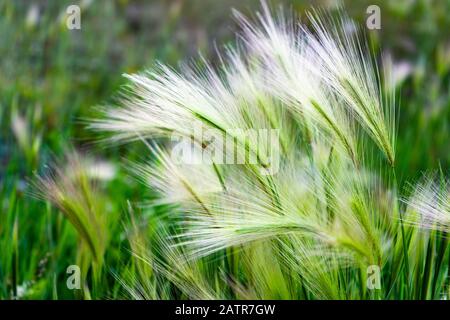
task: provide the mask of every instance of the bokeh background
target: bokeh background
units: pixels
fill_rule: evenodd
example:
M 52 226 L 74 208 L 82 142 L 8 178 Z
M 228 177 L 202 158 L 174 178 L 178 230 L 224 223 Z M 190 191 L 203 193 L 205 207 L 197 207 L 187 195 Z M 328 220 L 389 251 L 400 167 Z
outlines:
M 237 26 L 232 17 L 232 7 L 252 15 L 259 6 L 259 1 L 213 0 L 86 1 L 36 0 L 0 0 L 0 298 L 77 298 L 76 294 L 65 287 L 66 266 L 72 264 L 77 255 L 77 239 L 75 229 L 49 204 L 30 196 L 30 182 L 36 173 L 45 172 L 45 168 L 72 148 L 88 155 L 107 172 L 98 179 L 99 191 L 104 200 L 106 211 L 118 221 L 111 226 L 112 244 L 105 257 L 110 272 L 116 271 L 128 253 L 122 223 L 127 203 L 152 197 L 152 192 L 130 177 L 121 163 L 122 159 L 144 159 L 147 151 L 141 144 L 107 147 L 95 143 L 98 137 L 85 128 L 85 120 L 97 116 L 95 106 L 111 104 L 126 81 L 122 75 L 150 68 L 158 61 L 173 65 L 195 59 L 199 53 L 214 62 L 217 58 L 216 48 L 233 43 Z M 392 66 L 395 77 L 389 88 L 396 91 L 398 112 L 397 173 L 401 185 L 415 181 L 425 172 L 440 169 L 449 173 L 450 164 L 450 0 L 397 0 L 393 1 L 344 1 L 343 5 L 351 17 L 363 24 L 367 18 L 366 9 L 371 3 L 381 6 L 381 30 L 366 30 L 379 60 Z M 272 5 L 282 4 L 295 10 L 301 17 L 310 6 L 333 8 L 338 4 L 333 1 L 272 1 Z M 81 30 L 67 30 L 65 9 L 73 3 L 81 6 Z M 107 284 L 92 291 L 93 297 L 120 297 L 120 286 L 114 278 L 106 276 Z M 150 218 L 156 209 L 148 208 L 141 213 Z

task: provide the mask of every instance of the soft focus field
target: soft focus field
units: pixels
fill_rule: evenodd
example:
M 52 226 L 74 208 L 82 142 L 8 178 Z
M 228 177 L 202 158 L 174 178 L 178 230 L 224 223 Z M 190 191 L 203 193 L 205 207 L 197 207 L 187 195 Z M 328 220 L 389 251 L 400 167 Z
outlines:
M 161 235 L 154 230 L 171 227 L 170 206 L 146 206 L 142 203 L 155 197 L 155 193 L 131 176 L 123 159 L 138 161 L 152 159 L 145 145 L 139 142 L 120 146 L 98 144 L 99 134 L 86 129 L 86 120 L 99 116 L 96 107 L 114 102 L 121 86 L 127 83 L 122 73 L 132 73 L 152 67 L 158 60 L 172 65 L 195 58 L 200 53 L 212 61 L 217 61 L 215 45 L 233 44 L 236 24 L 231 15 L 231 8 L 237 8 L 249 15 L 258 5 L 258 1 L 82 1 L 82 30 L 67 30 L 64 19 L 65 8 L 74 1 L 0 1 L 0 299 L 48 299 L 157 298 L 186 297 L 176 286 L 154 276 L 152 270 L 130 254 L 146 248 L 130 248 L 130 238 L 139 237 L 150 243 Z M 450 170 L 450 0 L 381 2 L 382 30 L 366 32 L 375 49 L 382 52 L 377 58 L 384 63 L 391 63 L 396 77 L 390 88 L 396 92 L 398 111 L 398 128 L 395 172 L 398 182 L 399 193 L 408 195 L 408 183 L 415 183 L 424 173 L 435 172 L 447 177 Z M 74 156 L 74 149 L 88 159 L 86 165 L 94 167 L 98 176 L 93 178 L 94 188 L 87 182 L 85 191 L 106 220 L 107 230 L 88 245 L 79 235 L 79 229 L 47 201 L 36 198 L 33 186 L 37 174 L 44 174 L 55 162 L 65 165 Z M 418 274 L 429 282 L 412 279 L 396 287 L 396 297 L 385 291 L 383 298 L 438 298 L 441 293 L 432 285 L 443 275 L 431 276 L 435 269 L 426 266 L 449 263 L 433 260 L 435 255 L 449 260 L 446 237 L 435 236 L 425 247 L 424 265 Z M 217 268 L 236 276 L 242 266 L 231 253 L 227 259 L 211 256 L 202 263 L 217 264 Z M 68 290 L 66 268 L 71 265 L 79 265 L 83 271 L 84 290 Z M 364 24 L 366 6 L 375 1 L 349 1 L 344 5 L 351 17 Z M 300 14 L 310 7 L 310 3 L 303 1 L 282 1 Z M 223 297 L 247 297 L 238 295 L 222 284 L 217 284 L 216 290 L 223 290 Z M 123 287 L 135 283 L 134 296 Z M 277 298 L 291 297 L 279 287 Z M 330 1 L 314 1 L 314 5 L 330 6 Z M 274 287 L 279 283 L 275 276 L 269 282 Z M 158 293 L 153 292 L 155 283 L 159 286 Z M 315 298 L 305 293 L 301 298 Z M 195 268 L 202 269 L 204 264 L 199 264 Z M 97 251 L 97 258 L 90 254 Z

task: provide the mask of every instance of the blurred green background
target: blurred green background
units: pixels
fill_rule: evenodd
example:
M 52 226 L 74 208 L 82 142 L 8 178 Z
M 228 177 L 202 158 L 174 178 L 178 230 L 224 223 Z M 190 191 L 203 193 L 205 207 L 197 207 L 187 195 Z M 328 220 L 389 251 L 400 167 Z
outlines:
M 45 171 L 53 159 L 61 157 L 70 147 L 79 150 L 107 163 L 114 174 L 98 183 L 107 204 L 106 210 L 118 220 L 112 231 L 114 245 L 105 258 L 113 272 L 127 254 L 122 222 L 127 200 L 140 202 L 152 193 L 130 177 L 120 163 L 123 158 L 145 159 L 145 148 L 138 143 L 130 146 L 105 148 L 95 143 L 97 137 L 85 128 L 84 120 L 96 116 L 96 106 L 111 103 L 126 82 L 122 75 L 149 68 L 158 61 L 173 65 L 193 59 L 200 53 L 213 61 L 217 60 L 216 48 L 234 41 L 237 28 L 231 12 L 232 7 L 251 15 L 259 6 L 259 1 L 222 0 L 134 1 L 129 0 L 61 1 L 0 0 L 0 294 L 0 298 L 77 298 L 65 285 L 65 269 L 75 260 L 77 244 L 75 230 L 49 204 L 29 196 L 29 182 L 35 173 Z M 450 162 L 450 0 L 399 0 L 395 1 L 346 1 L 343 6 L 353 18 L 364 24 L 367 17 L 366 8 L 373 3 L 381 6 L 381 30 L 366 30 L 380 60 L 391 65 L 395 76 L 390 88 L 396 92 L 399 119 L 397 146 L 397 175 L 402 183 L 416 180 L 423 172 L 439 169 L 448 173 Z M 335 1 L 272 1 L 273 5 L 282 4 L 291 7 L 302 16 L 311 5 L 329 8 L 337 6 Z M 67 30 L 65 9 L 73 3 L 81 6 L 81 30 Z M 109 284 L 92 292 L 93 298 L 118 297 L 119 285 L 113 277 L 105 276 Z

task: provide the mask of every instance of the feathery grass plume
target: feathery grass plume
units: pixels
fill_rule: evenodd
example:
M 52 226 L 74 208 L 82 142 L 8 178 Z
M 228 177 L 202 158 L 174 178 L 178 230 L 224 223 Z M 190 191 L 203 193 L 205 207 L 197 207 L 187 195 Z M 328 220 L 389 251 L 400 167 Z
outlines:
M 281 245 L 283 249 L 281 252 L 287 265 L 293 270 L 299 274 L 302 285 L 309 290 L 308 292 L 319 299 L 345 299 L 348 295 L 344 286 L 338 285 L 341 281 L 339 271 L 354 264 L 354 259 L 350 254 L 339 250 L 335 250 L 327 245 L 294 236 L 289 237 L 289 242 L 282 242 Z
M 327 88 L 341 100 L 345 101 L 351 112 L 359 121 L 362 126 L 370 135 L 384 153 L 392 166 L 395 162 L 395 112 L 393 96 L 389 97 L 383 97 L 377 65 L 372 58 L 367 44 L 358 35 L 359 30 L 356 24 L 341 10 L 335 19 L 330 15 L 322 14 L 317 11 L 313 11 L 308 15 L 312 25 L 312 32 L 305 27 L 301 27 L 308 47 L 304 52 L 304 57 L 310 64 L 311 72 L 319 76 Z
M 176 163 L 176 160 L 157 146 L 150 147 L 157 160 L 144 164 L 134 164 L 133 169 L 136 176 L 145 184 L 154 190 L 158 191 L 161 197 L 159 203 L 172 204 L 190 200 L 196 202 L 204 207 L 202 199 L 204 195 L 222 191 L 222 187 L 221 182 L 213 165 Z M 192 156 L 194 157 L 199 156 L 194 148 Z
M 363 190 L 370 188 L 371 179 L 353 171 L 351 164 L 347 159 L 347 168 L 336 159 L 335 164 L 328 170 L 310 167 L 309 161 L 295 162 L 272 178 L 271 188 L 278 191 L 276 199 L 265 185 L 256 183 L 252 176 L 244 175 L 238 169 L 235 173 L 228 171 L 226 178 L 224 191 L 214 193 L 202 199 L 202 204 L 208 211 L 201 210 L 185 201 L 181 203 L 184 212 L 182 224 L 184 228 L 181 236 L 185 244 L 191 246 L 194 256 L 204 256 L 231 246 L 243 245 L 256 241 L 276 238 L 282 235 L 294 233 L 315 239 L 342 249 L 354 251 L 360 258 L 372 262 L 378 262 L 381 258 L 383 245 L 379 235 L 379 227 L 373 214 L 365 204 L 367 200 Z
M 137 259 L 148 265 L 152 269 L 156 276 L 169 281 L 174 287 L 182 292 L 185 298 L 190 299 L 221 299 L 223 290 L 216 289 L 214 283 L 216 279 L 207 277 L 208 273 L 208 265 L 204 263 L 201 259 L 194 260 L 190 259 L 188 254 L 183 246 L 176 243 L 164 226 L 162 225 L 155 238 L 152 250 L 145 250 L 133 251 L 134 259 Z M 143 246 L 143 243 L 132 243 L 132 247 Z M 164 285 L 159 285 L 158 289 L 164 288 Z M 137 253 L 142 251 L 142 256 Z
M 110 237 L 110 222 L 106 214 L 102 195 L 96 186 L 95 179 L 104 178 L 105 172 L 110 179 L 112 168 L 99 164 L 92 160 L 81 155 L 73 150 L 66 154 L 63 162 L 57 163 L 47 172 L 37 177 L 33 184 L 33 195 L 43 200 L 48 200 L 61 211 L 77 232 L 81 240 L 77 258 L 85 279 L 89 265 L 93 266 L 95 282 L 100 278 L 106 248 Z
M 450 185 L 448 181 L 444 179 L 440 179 L 439 181 L 432 177 L 425 177 L 423 181 L 413 186 L 413 191 L 411 197 L 402 199 L 408 206 L 405 221 L 410 224 L 415 225 L 428 230 L 438 230 L 446 232 L 450 232 Z
M 256 147 L 257 142 L 254 137 L 245 134 L 245 130 L 249 128 L 268 127 L 266 117 L 259 111 L 260 117 L 255 111 L 249 112 L 244 109 L 254 104 L 247 102 L 244 97 L 233 91 L 237 88 L 235 83 L 234 89 L 230 88 L 232 82 L 239 83 L 244 86 L 246 80 L 251 81 L 250 77 L 241 76 L 237 79 L 238 70 L 224 72 L 233 80 L 225 81 L 221 75 L 205 62 L 203 69 L 185 66 L 180 73 L 166 66 L 160 65 L 155 71 L 149 72 L 145 75 L 135 75 L 127 76 L 133 84 L 130 88 L 129 96 L 123 98 L 124 108 L 106 110 L 106 119 L 96 119 L 89 126 L 94 129 L 113 133 L 112 141 L 126 141 L 140 138 L 153 137 L 173 137 L 173 134 L 189 139 L 197 139 L 196 133 L 200 131 L 200 141 L 194 140 L 194 142 L 205 148 L 205 139 L 201 134 L 206 130 L 212 137 L 208 140 L 223 141 L 223 135 L 233 135 L 237 142 L 247 150 L 258 157 L 259 164 L 264 165 L 261 153 Z M 259 126 L 249 125 L 249 114 L 255 120 L 260 119 L 264 122 Z
M 237 14 L 244 30 L 239 49 L 228 49 L 218 69 L 205 62 L 195 67 L 183 67 L 179 72 L 162 65 L 145 74 L 127 76 L 133 82 L 121 108 L 105 109 L 105 118 L 92 121 L 91 128 L 112 133 L 112 141 L 127 141 L 150 138 L 172 138 L 173 133 L 196 143 L 194 157 L 212 145 L 220 148 L 223 136 L 228 133 L 247 151 L 258 155 L 257 165 L 245 162 L 238 165 L 221 164 L 213 158 L 194 164 L 176 162 L 173 151 L 178 145 L 166 148 L 149 147 L 157 157 L 155 162 L 133 165 L 135 174 L 148 186 L 158 191 L 161 197 L 160 203 L 177 205 L 173 229 L 159 240 L 160 246 L 150 251 L 151 259 L 147 259 L 142 251 L 136 255 L 190 298 L 215 298 L 220 291 L 205 278 L 204 260 L 216 255 L 228 260 L 232 276 L 237 276 L 251 246 L 274 247 L 274 263 L 288 278 L 284 284 L 280 273 L 277 279 L 283 283 L 272 291 L 266 286 L 271 277 L 254 274 L 231 280 L 235 295 L 252 296 L 282 296 L 343 299 L 347 297 L 370 296 L 363 287 L 367 265 L 383 265 L 389 258 L 390 229 L 383 223 L 393 217 L 378 217 L 379 206 L 374 205 L 379 182 L 360 165 L 366 154 L 358 148 L 357 126 L 363 127 L 386 155 L 390 163 L 394 165 L 394 149 L 391 118 L 385 117 L 376 70 L 358 39 L 344 29 L 345 17 L 338 21 L 330 20 L 318 14 L 311 14 L 314 33 L 281 16 L 278 20 L 273 19 L 265 2 L 256 24 Z M 266 166 L 269 149 L 259 150 L 258 140 L 236 129 L 273 129 L 281 129 L 280 167 L 276 175 L 265 175 L 260 169 Z M 309 148 L 306 153 L 296 137 L 307 132 Z M 195 137 L 194 131 L 211 130 L 206 144 L 203 136 Z M 331 24 L 331 31 L 327 32 L 321 19 Z M 219 284 L 217 271 L 210 276 Z
M 225 299 L 225 284 L 219 264 L 215 265 L 216 261 L 208 262 L 201 259 L 194 260 L 190 258 L 186 248 L 173 237 L 174 228 L 169 222 L 158 219 L 147 220 L 134 214 L 130 206 L 131 224 L 127 236 L 132 254 L 129 267 L 125 273 L 115 275 L 126 292 L 127 296 L 137 299 L 173 299 L 175 291 L 182 299 Z
M 249 128 L 249 118 L 251 128 L 279 124 L 273 114 L 274 106 L 262 92 L 267 91 L 275 98 L 280 99 L 295 112 L 300 112 L 306 118 L 303 126 L 317 125 L 329 133 L 357 163 L 356 139 L 351 116 L 356 116 L 393 163 L 394 157 L 392 143 L 393 138 L 386 126 L 378 91 L 377 80 L 366 56 L 359 56 L 352 52 L 346 57 L 338 41 L 332 43 L 331 36 L 325 32 L 318 21 L 313 20 L 319 39 L 303 28 L 295 28 L 294 23 L 283 19 L 277 24 L 272 18 L 268 8 L 264 5 L 264 15 L 260 16 L 260 29 L 237 13 L 244 30 L 244 50 L 242 54 L 230 49 L 222 66 L 222 74 L 214 70 L 208 63 L 204 63 L 203 69 L 184 67 L 180 73 L 162 65 L 147 74 L 128 76 L 132 82 L 129 95 L 123 99 L 124 108 L 106 110 L 106 118 L 93 121 L 90 128 L 113 132 L 113 140 L 137 139 L 137 134 L 144 136 L 167 136 L 174 131 L 189 138 L 195 129 L 193 125 L 199 120 L 208 128 L 216 129 L 221 133 L 234 128 Z M 345 61 L 348 70 L 341 73 L 344 80 L 354 92 L 351 96 L 346 87 L 336 80 L 336 71 L 327 64 L 337 63 Z M 236 138 L 248 148 L 252 149 L 255 141 L 246 142 L 239 134 Z M 353 45 L 349 50 L 355 50 L 358 41 L 345 34 L 347 41 Z M 335 50 L 328 57 L 322 57 L 333 45 Z M 350 58 L 358 59 L 354 63 L 364 65 L 357 68 L 351 63 Z M 351 115 L 344 107 L 347 103 L 351 108 Z M 242 94 L 242 87 L 252 94 Z M 332 59 L 341 61 L 328 61 Z
M 313 131 L 311 126 L 319 126 L 320 131 L 328 132 L 332 137 L 332 144 L 337 141 L 349 155 L 356 164 L 358 160 L 354 130 L 342 102 L 337 97 L 330 93 L 325 84 L 316 72 L 312 72 L 310 65 L 312 62 L 307 55 L 308 45 L 306 34 L 295 24 L 294 20 L 287 18 L 281 11 L 277 20 L 274 19 L 267 5 L 263 1 L 263 14 L 258 13 L 258 24 L 256 25 L 238 12 L 234 12 L 243 29 L 242 40 L 246 49 L 264 71 L 264 85 L 266 90 L 279 99 L 292 111 L 301 115 L 302 124 L 306 127 L 308 138 L 311 142 Z
M 329 237 L 313 213 L 307 216 L 299 215 L 295 207 L 296 202 L 280 198 L 275 202 L 272 193 L 268 192 L 266 186 L 257 184 L 251 176 L 247 176 L 238 171 L 232 176 L 228 176 L 226 180 L 226 191 L 205 199 L 205 205 L 208 209 L 207 214 L 191 206 L 184 206 L 187 217 L 183 219 L 184 230 L 181 236 L 185 244 L 191 246 L 194 256 L 204 256 L 228 247 L 240 245 L 259 240 L 275 237 L 282 234 L 292 232 L 299 232 L 326 238 Z M 274 179 L 272 188 L 279 190 L 278 179 Z M 284 194 L 278 193 L 280 197 Z
M 366 229 L 372 225 L 367 225 L 368 213 L 362 208 L 354 209 L 351 189 L 343 188 L 343 183 L 335 185 L 334 189 L 329 188 L 326 193 L 333 193 L 339 204 L 334 205 L 334 211 L 341 213 L 331 224 L 327 223 L 326 210 L 327 205 L 323 177 L 316 176 L 316 181 L 307 182 L 308 173 L 289 179 L 292 174 L 280 175 L 280 179 L 274 182 L 282 197 L 277 205 L 274 205 L 272 195 L 254 184 L 250 177 L 236 175 L 234 179 L 227 177 L 225 190 L 201 198 L 202 206 L 195 205 L 199 198 L 191 197 L 174 199 L 181 204 L 182 232 L 174 237 L 181 237 L 181 245 L 188 247 L 190 259 L 205 256 L 230 247 L 247 246 L 256 241 L 279 238 L 286 234 L 293 234 L 316 241 L 320 245 L 343 255 L 354 257 L 355 261 L 361 260 L 370 263 L 378 262 L 380 257 L 378 239 L 373 237 L 373 231 Z M 347 182 L 349 177 L 336 177 L 336 181 Z M 318 202 L 323 201 L 323 205 L 317 207 Z M 184 175 L 185 179 L 190 172 L 186 171 Z M 311 181 L 315 176 L 309 176 Z M 282 188 L 278 183 L 284 183 Z M 302 166 L 296 165 L 297 170 Z
M 279 140 L 282 154 L 288 156 L 296 144 L 293 138 L 298 133 L 294 128 L 288 111 L 277 97 L 270 92 L 265 84 L 267 76 L 267 71 L 262 68 L 256 58 L 245 51 L 234 48 L 228 48 L 225 56 L 225 60 L 221 66 L 221 70 L 226 74 L 225 78 L 230 87 L 230 91 L 239 105 L 236 112 L 240 113 L 242 118 L 245 123 L 245 128 L 252 129 L 266 129 L 270 128 L 280 130 L 280 135 Z M 266 153 L 262 152 L 263 156 Z
M 406 206 L 402 219 L 406 227 L 404 233 L 408 241 L 407 262 L 410 270 L 405 274 L 406 280 L 410 283 L 409 292 L 410 296 L 420 299 L 440 299 L 447 294 L 448 283 L 448 265 L 447 260 L 449 243 L 446 236 L 449 231 L 450 221 L 448 217 L 450 213 L 449 199 L 450 189 L 448 180 L 443 176 L 426 175 L 418 183 L 410 186 L 410 196 L 399 198 Z

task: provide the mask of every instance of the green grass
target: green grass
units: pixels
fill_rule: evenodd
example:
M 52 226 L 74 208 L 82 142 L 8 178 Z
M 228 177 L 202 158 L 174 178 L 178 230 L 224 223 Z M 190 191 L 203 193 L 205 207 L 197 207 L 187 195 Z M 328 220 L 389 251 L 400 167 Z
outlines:
M 245 298 L 302 299 L 332 298 L 353 299 L 438 299 L 448 294 L 448 268 L 450 259 L 447 240 L 442 231 L 424 232 L 393 219 L 383 231 L 395 241 L 382 263 L 382 291 L 365 290 L 365 266 L 314 274 L 308 273 L 308 266 L 320 263 L 307 252 L 301 252 L 308 259 L 297 261 L 300 253 L 291 251 L 297 245 L 312 248 L 289 234 L 284 234 L 276 241 L 263 240 L 244 246 L 230 247 L 180 266 L 179 261 L 190 256 L 184 247 L 173 247 L 160 237 L 178 233 L 177 207 L 168 204 L 149 206 L 143 203 L 157 197 L 156 192 L 135 179 L 124 161 L 140 162 L 154 159 L 143 143 L 106 147 L 98 143 L 99 135 L 85 128 L 86 119 L 100 116 L 95 106 L 114 102 L 121 87 L 129 82 L 121 74 L 137 72 L 152 67 L 157 60 L 173 65 L 196 56 L 198 50 L 214 62 L 219 61 L 212 43 L 233 43 L 236 26 L 231 17 L 231 6 L 239 7 L 239 1 L 225 1 L 219 6 L 212 1 L 187 3 L 154 1 L 146 5 L 138 1 L 94 2 L 82 12 L 82 31 L 68 31 L 59 17 L 70 1 L 37 2 L 41 9 L 39 23 L 32 24 L 26 20 L 30 7 L 27 1 L 0 1 L 0 299 L 78 299 L 133 298 L 163 299 L 172 298 Z M 352 210 L 367 219 L 372 209 L 380 213 L 379 219 L 361 223 L 387 225 L 386 216 L 398 216 L 407 207 L 396 198 L 409 196 L 408 182 L 413 184 L 427 171 L 440 171 L 439 181 L 443 182 L 450 172 L 449 136 L 450 132 L 450 47 L 448 40 L 450 1 L 413 1 L 411 5 L 382 5 L 382 29 L 378 32 L 368 30 L 368 36 L 375 49 L 390 50 L 397 61 L 406 61 L 411 69 L 407 77 L 394 88 L 398 104 L 398 122 L 395 165 L 394 170 L 374 149 L 373 162 L 368 164 L 382 176 L 382 185 L 391 192 L 356 194 Z M 67 161 L 61 160 L 74 148 L 91 159 L 107 161 L 115 170 L 112 179 L 81 178 L 61 187 L 75 190 L 57 206 L 36 197 L 36 175 L 50 172 L 55 160 L 63 169 Z M 68 290 L 66 267 L 75 264 L 82 268 L 83 290 Z M 377 260 L 376 248 L 380 235 L 373 234 L 359 247 L 351 250 L 375 253 L 369 259 Z M 351 16 L 364 22 L 366 4 L 349 2 L 347 7 Z M 308 5 L 295 0 L 291 5 L 301 14 Z M 354 245 L 355 241 L 342 238 L 341 245 Z M 255 1 L 243 6 L 249 13 Z M 287 265 L 282 263 L 281 254 L 289 257 Z M 90 225 L 92 213 L 98 226 Z M 314 281 L 314 292 L 307 281 Z

